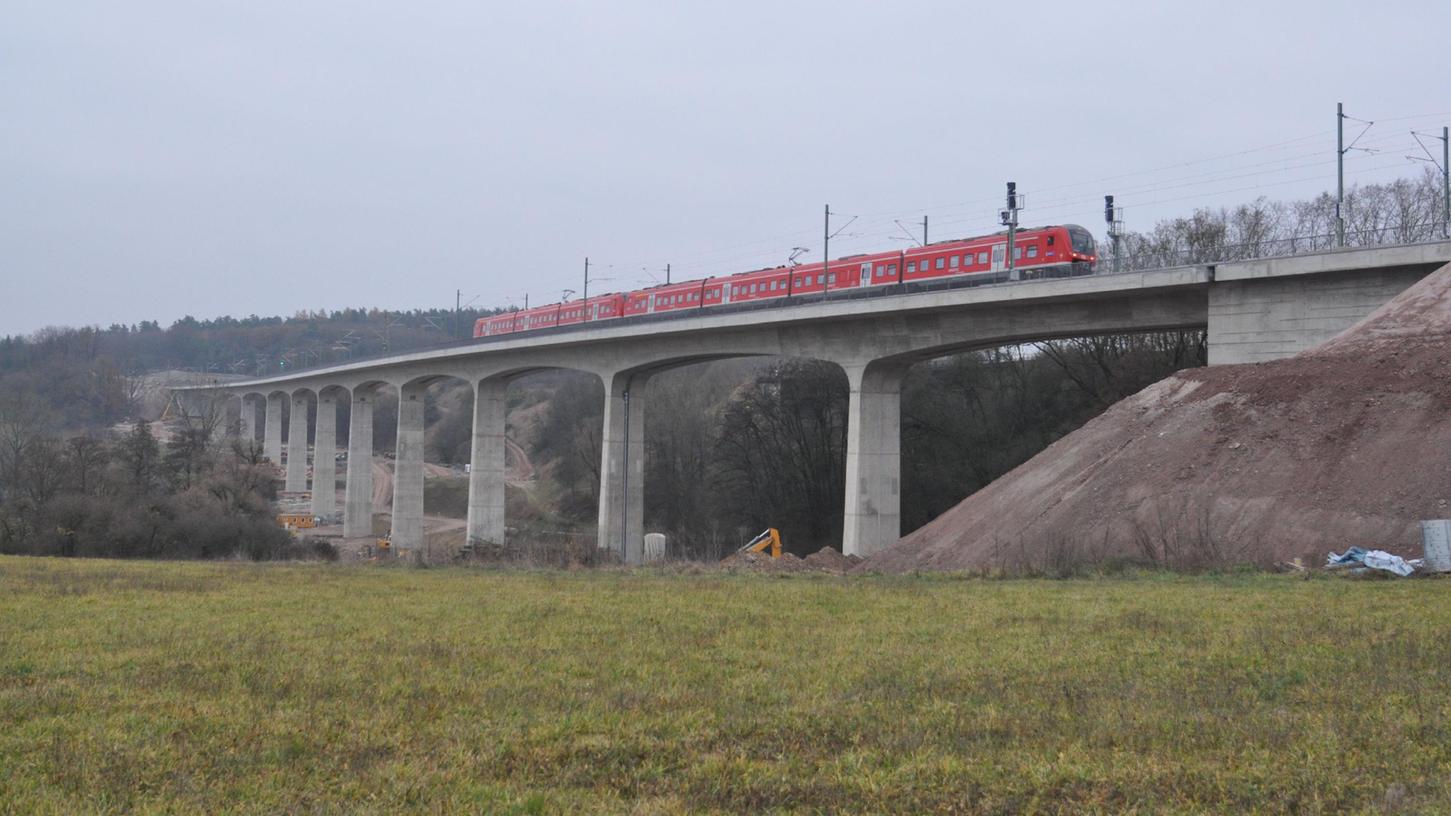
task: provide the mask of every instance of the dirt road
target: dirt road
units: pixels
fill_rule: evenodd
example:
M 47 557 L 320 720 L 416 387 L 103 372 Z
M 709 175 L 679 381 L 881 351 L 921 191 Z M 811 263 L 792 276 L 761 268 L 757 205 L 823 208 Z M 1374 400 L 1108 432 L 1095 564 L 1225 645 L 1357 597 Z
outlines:
M 375 459 L 372 468 L 373 489 L 372 496 L 372 504 L 374 513 L 386 512 L 391 510 L 391 503 L 393 492 L 392 476 L 393 466 L 391 461 Z

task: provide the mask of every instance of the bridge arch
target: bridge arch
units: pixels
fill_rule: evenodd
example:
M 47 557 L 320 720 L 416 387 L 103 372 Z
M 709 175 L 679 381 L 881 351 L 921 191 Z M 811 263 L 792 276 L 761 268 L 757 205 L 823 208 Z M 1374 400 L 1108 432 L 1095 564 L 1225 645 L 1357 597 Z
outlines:
M 472 403 L 475 399 L 475 385 L 468 377 L 452 371 L 440 370 L 416 375 L 402 382 L 398 387 L 397 431 L 394 461 L 391 537 L 396 553 L 412 552 L 421 560 L 428 545 L 424 524 L 425 506 L 425 471 L 430 392 L 434 387 L 453 382 L 467 387 L 467 399 Z M 469 415 L 474 413 L 470 405 Z
M 337 512 L 337 438 L 339 411 L 341 404 L 349 402 L 347 389 L 339 385 L 326 385 L 317 389 L 313 429 L 313 445 L 311 489 L 312 493 L 312 512 L 326 524 L 334 523 Z
M 278 388 L 267 391 L 265 397 L 264 428 L 263 432 L 264 446 L 264 455 L 273 465 L 280 466 L 283 461 L 283 423 L 291 398 L 289 391 Z
M 767 345 L 746 344 L 738 350 L 705 352 L 691 350 L 658 352 L 646 361 L 630 367 L 599 372 L 606 388 L 606 406 L 601 447 L 599 520 L 598 545 L 619 554 L 628 563 L 643 562 L 646 527 L 646 415 L 650 412 L 648 383 L 667 372 L 702 364 L 734 359 L 763 359 L 810 360 L 830 365 L 839 371 L 843 370 L 837 361 L 817 356 L 790 353 Z
M 266 401 L 266 393 L 254 391 L 246 391 L 239 394 L 240 403 L 238 433 L 238 438 L 246 450 L 257 443 L 257 429 L 259 422 L 259 411 L 265 407 Z
M 506 507 L 508 439 L 507 432 L 508 392 L 518 382 L 535 375 L 561 371 L 587 375 L 597 381 L 602 379 L 597 371 L 571 365 L 562 365 L 548 359 L 536 363 L 514 366 L 487 372 L 476 372 L 472 378 L 474 390 L 473 417 L 470 447 L 470 474 L 466 540 L 472 549 L 487 544 L 502 545 L 506 541 L 508 526 Z
M 373 534 L 374 496 L 374 456 L 376 448 L 374 426 L 375 413 L 379 397 L 396 390 L 392 384 L 383 379 L 365 378 L 351 384 L 338 387 L 349 403 L 347 458 L 343 515 L 343 534 L 345 539 L 371 538 Z

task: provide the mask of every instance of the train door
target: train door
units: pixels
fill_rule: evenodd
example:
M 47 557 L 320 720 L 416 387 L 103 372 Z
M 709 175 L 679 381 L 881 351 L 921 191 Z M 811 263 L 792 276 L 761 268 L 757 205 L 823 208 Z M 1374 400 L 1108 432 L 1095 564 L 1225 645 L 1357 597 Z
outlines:
M 731 302 L 732 286 L 728 280 L 722 283 L 721 294 L 721 304 L 728 304 Z
M 869 263 L 864 263 L 860 265 L 860 285 L 863 287 L 867 287 L 872 283 L 871 276 L 873 264 Z
M 992 250 L 992 259 L 991 270 L 996 273 L 1005 270 L 1005 244 L 995 244 Z
M 646 313 L 654 313 L 655 311 L 656 295 L 652 293 L 648 296 Z

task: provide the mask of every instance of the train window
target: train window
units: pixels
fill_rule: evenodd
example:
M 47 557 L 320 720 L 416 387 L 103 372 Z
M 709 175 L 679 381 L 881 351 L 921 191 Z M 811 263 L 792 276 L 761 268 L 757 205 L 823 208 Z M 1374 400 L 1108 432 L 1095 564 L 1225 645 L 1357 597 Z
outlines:
M 959 256 L 954 255 L 949 258 L 949 264 L 950 268 L 957 268 L 959 265 Z
M 935 268 L 939 270 L 945 268 L 945 258 L 940 257 L 935 260 Z
M 1046 245 L 1050 247 L 1055 245 L 1055 236 L 1050 234 L 1046 239 Z
M 1038 255 L 1038 247 L 1035 243 L 1034 245 L 1030 245 L 1027 249 L 1027 256 L 1030 258 L 1036 258 Z
M 837 278 L 836 273 L 828 273 L 827 278 L 827 283 L 830 284 L 835 283 Z
M 895 274 L 897 270 L 897 264 L 888 264 L 888 274 Z
M 1014 247 L 1014 251 L 1013 256 L 1016 261 L 1022 258 L 1022 246 L 1018 246 Z
M 906 272 L 911 273 L 916 271 L 916 262 L 909 262 L 906 267 Z
M 979 252 L 977 258 L 977 262 L 979 265 L 983 265 L 987 264 L 988 260 L 988 252 Z

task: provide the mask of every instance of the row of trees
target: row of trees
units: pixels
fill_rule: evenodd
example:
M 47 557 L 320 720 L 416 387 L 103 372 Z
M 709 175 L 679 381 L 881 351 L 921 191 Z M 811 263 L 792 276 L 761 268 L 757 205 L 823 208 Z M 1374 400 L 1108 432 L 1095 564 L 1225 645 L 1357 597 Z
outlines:
M 257 375 L 318 363 L 424 347 L 467 336 L 480 312 L 475 310 L 398 313 L 350 309 L 329 313 L 303 313 L 291 318 L 223 318 L 203 322 L 187 316 L 164 329 L 148 320 L 134 326 L 47 328 L 26 337 L 0 337 L 0 391 L 29 393 L 48 405 L 60 428 L 71 430 L 97 430 L 144 415 L 148 397 L 160 387 L 152 372 L 176 369 L 220 375 Z
M 0 552 L 71 556 L 210 558 L 244 556 L 259 560 L 294 555 L 293 538 L 277 525 L 267 503 L 275 489 L 275 475 L 254 446 L 211 444 L 212 429 L 202 422 L 179 422 L 163 446 L 144 420 L 124 435 L 80 434 L 63 437 L 53 432 L 47 407 L 32 395 L 9 392 L 0 397 Z
M 1122 238 L 1125 269 L 1140 269 L 1286 255 L 1333 248 L 1336 241 L 1336 198 L 1326 192 L 1314 198 L 1287 202 L 1261 198 L 1232 208 L 1200 208 L 1188 217 L 1163 220 L 1144 232 L 1130 232 Z M 1443 237 L 1446 226 L 1443 179 L 1439 174 L 1428 170 L 1417 178 L 1404 178 L 1380 184 L 1355 185 L 1347 190 L 1345 201 L 1345 245 L 1364 246 L 1432 240 Z M 1099 254 L 1107 262 L 1111 244 L 1106 239 Z

